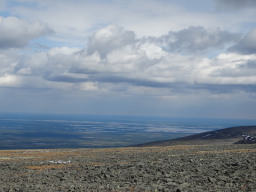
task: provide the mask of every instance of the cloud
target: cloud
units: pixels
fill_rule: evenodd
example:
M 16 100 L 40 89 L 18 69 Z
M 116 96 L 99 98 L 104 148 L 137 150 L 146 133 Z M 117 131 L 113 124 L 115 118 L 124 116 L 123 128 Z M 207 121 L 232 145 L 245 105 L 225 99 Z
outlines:
M 248 60 L 246 64 L 240 67 L 241 68 L 250 69 L 248 70 L 255 69 L 256 69 L 256 60 Z
M 219 30 L 208 30 L 202 27 L 190 27 L 177 32 L 171 32 L 166 35 L 158 37 L 149 37 L 137 38 L 134 32 L 126 30 L 120 27 L 111 25 L 98 30 L 90 38 L 87 47 L 83 49 L 63 47 L 53 48 L 44 52 L 38 52 L 28 55 L 22 55 L 11 53 L 11 51 L 0 54 L 2 60 L 0 72 L 4 78 L 6 74 L 19 77 L 23 83 L 16 86 L 33 87 L 41 87 L 49 88 L 104 92 L 118 92 L 134 94 L 136 93 L 145 94 L 166 95 L 180 93 L 188 93 L 200 91 L 205 91 L 213 93 L 227 93 L 237 91 L 255 92 L 255 87 L 256 81 L 254 64 L 256 59 L 256 54 L 247 55 L 236 53 L 226 53 L 220 54 L 216 57 L 210 58 L 202 54 L 193 54 L 210 49 L 216 50 L 232 42 L 237 38 L 236 34 L 226 32 Z M 203 37 L 201 42 L 196 40 L 199 36 Z M 175 37 L 173 41 L 170 40 L 170 36 Z M 170 47 L 167 51 L 166 44 Z M 186 54 L 182 54 L 185 49 Z M 175 47 L 174 44 L 180 47 Z
M 162 50 L 165 54 L 160 58 L 156 59 L 149 56 L 146 53 L 144 44 L 131 47 L 134 49 L 130 53 L 127 49 L 116 50 L 110 53 L 107 57 L 102 60 L 97 57 L 88 59 L 89 55 L 79 52 L 72 56 L 65 56 L 50 58 L 53 63 L 47 62 L 55 68 L 45 67 L 50 69 L 44 77 L 49 81 L 60 82 L 74 84 L 80 84 L 88 82 L 98 83 L 94 86 L 109 88 L 113 91 L 120 90 L 118 85 L 122 85 L 122 92 L 131 91 L 130 86 L 141 87 L 141 94 L 144 87 L 156 89 L 165 94 L 191 92 L 201 90 L 208 91 L 214 93 L 228 93 L 238 91 L 255 92 L 256 79 L 254 75 L 256 71 L 248 68 L 249 65 L 252 69 L 254 58 L 253 56 L 245 56 L 237 54 L 228 54 L 220 55 L 216 58 L 212 60 L 199 55 L 197 56 L 173 54 L 167 53 Z M 137 56 L 132 57 L 128 56 L 129 54 Z M 62 64 L 61 67 L 56 67 L 58 64 Z M 165 89 L 170 91 L 162 91 Z M 112 86 L 105 86 L 110 84 Z
M 219 66 L 217 71 L 215 69 L 214 76 L 218 79 L 222 80 L 223 83 L 228 84 L 239 84 L 244 85 L 246 84 L 251 85 L 256 84 L 256 79 L 255 75 L 256 71 L 254 66 L 256 58 L 256 55 L 247 55 L 235 53 L 228 53 L 226 54 L 221 54 L 212 62 L 217 66 Z
M 0 15 L 0 48 L 4 49 L 5 48 L 17 48 L 26 46 L 30 40 L 41 37 L 42 36 L 54 32 L 46 25 L 39 22 L 29 23 L 21 19 L 14 17 L 1 17 Z
M 4 51 L 0 52 L 0 74 L 4 74 L 13 73 L 14 71 L 14 69 L 17 65 L 18 61 L 17 54 L 14 53 L 10 51 L 9 52 L 7 51 Z
M 0 0 L 0 73 L 0 83 L 1 99 L 5 101 L 1 111 L 11 111 L 64 112 L 134 114 L 157 114 L 172 115 L 205 116 L 207 112 L 209 116 L 230 116 L 235 113 L 245 116 L 253 116 L 255 112 L 256 78 L 255 29 L 255 1 L 200 0 L 191 5 L 188 1 L 144 0 L 85 1 L 81 0 L 72 1 L 66 0 L 59 1 L 45 0 L 41 1 L 27 0 Z M 218 8 L 214 9 L 215 3 Z
M 205 29 L 204 27 L 200 26 L 191 26 L 191 27 L 181 30 L 177 32 L 170 31 L 168 34 L 161 37 L 161 41 L 163 41 L 164 45 L 166 42 L 167 49 L 171 50 L 169 51 L 185 52 L 189 53 L 193 52 L 197 52 L 206 51 L 210 49 L 222 48 L 226 45 L 235 41 L 241 36 L 238 34 L 231 33 L 227 31 L 223 31 L 218 28 L 210 29 Z
M 0 87 L 16 87 L 20 82 L 20 81 L 18 77 L 14 75 L 4 74 L 5 75 L 0 75 Z
M 222 76 L 229 77 L 239 78 L 241 83 L 244 84 L 252 84 L 256 83 L 256 77 L 255 79 L 256 69 L 256 60 L 251 59 L 250 59 L 246 61 L 245 61 L 240 64 L 236 64 L 236 66 L 233 66 L 232 69 L 226 67 L 221 70 L 218 71 L 218 74 Z M 253 58 L 255 59 L 255 57 Z M 234 60 L 233 62 L 235 62 Z M 242 81 L 243 79 L 243 83 Z
M 192 6 L 184 1 L 148 0 L 140 0 L 139 2 L 134 0 L 126 1 L 108 1 L 96 0 L 92 2 L 88 1 L 76 0 L 76 3 L 67 0 L 57 1 L 43 0 L 45 1 L 33 1 L 32 8 L 27 5 L 26 1 L 22 1 L 17 4 L 12 4 L 12 13 L 28 20 L 31 20 L 31 15 L 33 15 L 33 19 L 42 21 L 52 28 L 56 33 L 51 38 L 56 41 L 67 42 L 73 45 L 76 44 L 85 45 L 84 39 L 95 30 L 108 25 L 119 25 L 124 27 L 129 30 L 134 31 L 139 37 L 146 36 L 160 36 L 167 33 L 170 29 L 175 30 L 179 30 L 192 25 L 196 25 L 210 27 L 218 27 L 227 28 L 227 25 L 232 25 L 231 22 L 226 22 L 226 16 L 213 13 L 206 12 L 206 10 L 212 9 L 208 2 L 200 2 L 200 7 L 196 3 Z
M 233 51 L 245 54 L 256 54 L 256 28 L 254 28 L 254 29 L 248 32 L 236 45 L 233 46 L 228 50 Z
M 217 8 L 224 9 L 234 10 L 234 9 L 251 8 L 256 8 L 256 1 L 254 0 L 215 0 L 216 2 L 216 4 Z
M 49 50 L 49 55 L 53 56 L 56 55 L 73 55 L 75 53 L 80 51 L 80 49 L 78 48 L 62 47 L 56 47 Z
M 115 49 L 117 49 L 127 45 L 133 44 L 135 41 L 135 33 L 131 31 L 127 31 L 120 27 L 111 25 L 106 27 L 95 32 L 89 39 L 89 45 L 86 51 L 90 54 L 94 54 L 92 53 L 98 52 L 101 58 L 105 58 L 108 53 Z

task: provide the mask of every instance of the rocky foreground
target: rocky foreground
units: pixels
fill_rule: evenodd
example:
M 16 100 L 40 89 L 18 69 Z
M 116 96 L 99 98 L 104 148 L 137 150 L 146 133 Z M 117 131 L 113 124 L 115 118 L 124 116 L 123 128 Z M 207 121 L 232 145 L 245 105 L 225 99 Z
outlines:
M 51 150 L 34 150 L 0 151 L 0 191 L 42 191 L 46 192 L 65 191 L 126 191 L 130 192 L 157 191 L 168 191 L 172 192 L 185 191 L 197 192 L 202 191 L 226 191 L 230 192 L 239 191 L 256 191 L 256 145 L 247 145 L 183 146 L 140 148 L 91 149 L 73 149 Z

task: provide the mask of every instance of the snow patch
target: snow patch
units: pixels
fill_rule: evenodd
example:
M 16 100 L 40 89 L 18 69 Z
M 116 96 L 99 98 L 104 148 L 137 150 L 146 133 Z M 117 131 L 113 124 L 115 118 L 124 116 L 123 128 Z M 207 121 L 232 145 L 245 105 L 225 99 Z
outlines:
M 69 160 L 67 161 L 59 160 L 57 161 L 47 161 L 47 163 L 56 164 L 67 164 L 72 162 Z M 42 164 L 45 162 L 40 162 Z

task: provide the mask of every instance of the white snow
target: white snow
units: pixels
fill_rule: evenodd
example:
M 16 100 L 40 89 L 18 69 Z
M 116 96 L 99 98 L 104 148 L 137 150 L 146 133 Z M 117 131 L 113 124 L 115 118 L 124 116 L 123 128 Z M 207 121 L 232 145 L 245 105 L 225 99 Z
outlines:
M 57 161 L 48 161 L 49 163 L 56 164 L 64 164 L 71 163 L 71 161 L 69 160 L 67 161 L 59 160 Z

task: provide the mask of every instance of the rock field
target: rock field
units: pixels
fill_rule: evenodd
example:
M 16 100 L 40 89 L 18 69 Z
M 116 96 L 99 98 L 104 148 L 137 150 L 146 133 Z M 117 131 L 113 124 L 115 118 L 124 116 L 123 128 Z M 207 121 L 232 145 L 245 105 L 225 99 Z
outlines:
M 244 145 L 190 146 L 151 147 L 147 148 L 116 148 L 94 149 L 67 149 L 45 150 L 6 150 L 0 151 L 0 191 L 7 191 L 11 192 L 16 191 L 25 192 L 29 191 L 34 192 L 41 191 L 45 192 L 66 191 L 82 191 L 141 192 L 145 191 L 150 192 L 156 191 L 181 192 L 186 191 L 196 192 L 205 191 L 238 192 L 256 191 L 256 144 Z

